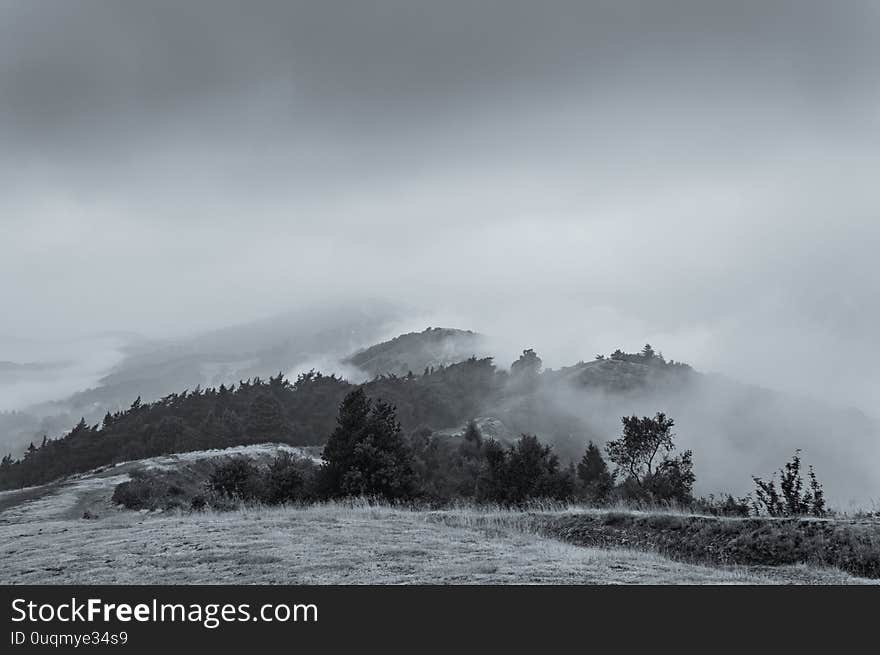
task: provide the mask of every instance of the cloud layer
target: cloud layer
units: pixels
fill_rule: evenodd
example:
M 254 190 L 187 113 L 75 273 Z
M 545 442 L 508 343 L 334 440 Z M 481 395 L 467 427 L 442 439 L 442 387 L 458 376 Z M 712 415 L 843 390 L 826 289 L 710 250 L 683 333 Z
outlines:
M 875 253 L 880 234 L 876 172 L 880 167 L 880 14 L 876 3 L 643 1 L 453 2 L 182 3 L 27 2 L 4 2 L 0 19 L 0 174 L 6 183 L 0 203 L 3 334 L 52 338 L 122 329 L 160 337 L 252 319 L 320 299 L 380 296 L 417 306 L 438 319 L 494 334 L 515 350 L 534 345 L 551 366 L 651 340 L 669 356 L 749 380 L 875 411 L 880 392 L 877 380 L 880 281 Z

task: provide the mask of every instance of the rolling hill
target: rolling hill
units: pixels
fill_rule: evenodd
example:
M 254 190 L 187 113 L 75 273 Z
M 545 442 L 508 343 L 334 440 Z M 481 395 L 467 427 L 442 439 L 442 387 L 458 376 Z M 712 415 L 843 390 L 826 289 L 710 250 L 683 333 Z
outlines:
M 0 493 L 0 542 L 4 543 L 5 564 L 0 575 L 0 584 L 148 584 L 161 580 L 165 584 L 471 584 L 864 584 L 873 582 L 830 567 L 800 564 L 776 566 L 760 565 L 718 566 L 668 559 L 650 546 L 649 532 L 634 540 L 631 523 L 650 523 L 655 531 L 661 526 L 707 520 L 679 515 L 649 515 L 567 508 L 527 512 L 469 508 L 436 511 L 414 510 L 364 503 L 323 503 L 310 506 L 246 506 L 230 511 L 135 511 L 122 509 L 111 501 L 115 487 L 140 471 L 159 471 L 202 480 L 212 464 L 234 455 L 266 459 L 286 447 L 275 443 L 221 450 L 203 451 L 120 463 L 49 484 Z M 624 534 L 639 550 L 620 545 Z M 597 524 L 609 543 L 595 539 Z M 876 534 L 873 526 L 858 528 Z
M 482 357 L 489 355 L 489 347 L 485 337 L 472 331 L 448 328 L 428 327 L 425 331 L 408 333 L 358 351 L 346 358 L 345 362 L 357 367 L 371 376 L 391 374 L 401 376 L 411 373 L 418 374 L 427 368 L 450 365 L 464 360 L 472 356 Z

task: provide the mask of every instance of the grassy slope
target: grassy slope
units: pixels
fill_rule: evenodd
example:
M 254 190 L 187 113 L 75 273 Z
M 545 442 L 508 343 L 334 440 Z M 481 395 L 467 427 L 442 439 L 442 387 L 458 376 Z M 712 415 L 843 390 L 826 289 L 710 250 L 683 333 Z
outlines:
M 256 508 L 224 513 L 146 515 L 121 511 L 97 520 L 54 520 L 0 525 L 4 563 L 0 583 L 197 583 L 276 584 L 451 583 L 462 584 L 549 583 L 572 584 L 613 583 L 699 584 L 704 583 L 841 583 L 857 581 L 839 572 L 805 567 L 749 568 L 721 569 L 675 562 L 655 554 L 623 550 L 606 550 L 572 545 L 513 527 L 515 515 L 475 528 L 471 510 L 431 513 L 382 508 L 325 505 L 308 508 Z
M 273 584 L 450 583 L 502 584 L 507 583 L 654 583 L 658 584 L 739 583 L 847 583 L 860 581 L 834 569 L 802 566 L 716 568 L 671 560 L 646 550 L 644 542 L 613 543 L 613 550 L 582 542 L 570 543 L 548 536 L 545 521 L 574 521 L 581 526 L 585 516 L 615 513 L 564 511 L 533 513 L 465 509 L 431 512 L 365 506 L 321 505 L 305 508 L 254 508 L 225 513 L 142 513 L 120 510 L 109 501 L 115 486 L 138 466 L 185 471 L 206 457 L 217 458 L 243 449 L 157 458 L 124 464 L 47 485 L 0 494 L 0 583 L 269 583 Z M 264 445 L 243 448 L 250 456 L 269 457 L 278 446 Z M 80 519 L 86 509 L 98 519 Z M 628 545 L 641 547 L 643 551 L 627 550 Z
M 596 547 L 611 547 L 623 545 L 660 552 L 683 560 L 712 564 L 766 565 L 811 562 L 826 566 L 834 566 L 855 575 L 880 579 L 880 522 L 875 519 L 857 519 L 772 518 L 766 517 L 734 518 L 665 514 L 643 514 L 632 512 L 584 512 L 538 517 L 537 527 L 541 532 L 576 545 Z

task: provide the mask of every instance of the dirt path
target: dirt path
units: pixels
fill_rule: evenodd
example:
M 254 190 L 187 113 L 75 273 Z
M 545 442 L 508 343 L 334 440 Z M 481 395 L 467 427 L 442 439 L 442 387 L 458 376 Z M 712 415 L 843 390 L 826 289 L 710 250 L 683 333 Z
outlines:
M 116 486 L 129 479 L 132 472 L 137 469 L 170 469 L 185 463 L 241 455 L 253 457 L 271 457 L 280 450 L 286 450 L 300 456 L 315 457 L 309 451 L 280 444 L 259 444 L 219 450 L 198 451 L 161 456 L 104 467 L 88 473 L 73 476 L 44 485 L 0 492 L 0 524 L 81 518 L 85 512 L 99 517 L 114 511 L 111 497 Z

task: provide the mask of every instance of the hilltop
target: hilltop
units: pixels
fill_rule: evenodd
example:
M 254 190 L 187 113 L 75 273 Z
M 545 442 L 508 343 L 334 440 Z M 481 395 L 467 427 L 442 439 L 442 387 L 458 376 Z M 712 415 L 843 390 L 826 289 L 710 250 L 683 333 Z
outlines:
M 90 424 L 100 421 L 105 413 L 125 410 L 138 397 L 145 403 L 186 390 L 232 384 L 257 377 L 266 378 L 279 372 L 311 368 L 314 361 L 337 361 L 358 349 L 376 342 L 388 333 L 388 325 L 399 320 L 399 310 L 395 306 L 374 300 L 342 306 L 328 304 L 308 306 L 262 319 L 173 339 L 147 339 L 134 335 L 120 335 L 112 347 L 121 359 L 105 370 L 95 367 L 94 377 L 83 376 L 81 385 L 56 398 L 16 408 L 14 412 L 0 412 L 0 450 L 20 455 L 31 441 L 39 442 L 43 436 L 56 437 L 68 431 L 83 417 Z M 51 389 L 55 380 L 66 371 L 9 364 L 4 361 L 0 365 L 0 383 L 10 380 Z M 97 356 L 94 350 L 97 346 L 86 343 L 78 356 L 82 360 L 108 359 L 106 355 Z M 27 352 L 37 351 L 39 344 L 28 344 Z
M 426 369 L 458 363 L 472 356 L 485 356 L 490 353 L 485 337 L 472 331 L 449 328 L 429 327 L 423 331 L 403 334 L 392 339 L 361 350 L 349 356 L 344 362 L 357 367 L 371 376 L 384 375 L 406 375 L 410 373 L 420 373 Z
M 361 385 L 369 397 L 386 400 L 395 406 L 404 434 L 461 435 L 467 422 L 475 418 L 488 435 L 508 444 L 527 432 L 554 446 L 564 463 L 581 458 L 588 440 L 601 445 L 620 434 L 620 417 L 665 412 L 676 419 L 677 444 L 693 451 L 697 493 L 746 493 L 752 489 L 751 476 L 767 476 L 799 448 L 827 484 L 829 501 L 841 508 L 852 502 L 867 508 L 880 494 L 880 428 L 860 411 L 829 408 L 815 401 L 742 384 L 664 358 L 651 349 L 636 353 L 616 352 L 560 369 L 544 369 L 538 355 L 529 350 L 509 369 L 489 357 L 474 358 L 488 342 L 476 332 L 432 327 L 370 346 L 347 357 L 350 365 L 368 369 L 373 378 L 361 384 L 314 370 L 289 381 L 280 376 L 173 393 L 151 403 L 138 401 L 123 411 L 107 412 L 101 422 L 82 421 L 67 437 L 39 443 L 18 462 L 7 459 L 0 470 L 0 489 L 36 484 L 98 466 L 141 457 L 275 440 L 294 446 L 322 445 L 335 427 L 337 407 L 348 392 Z

